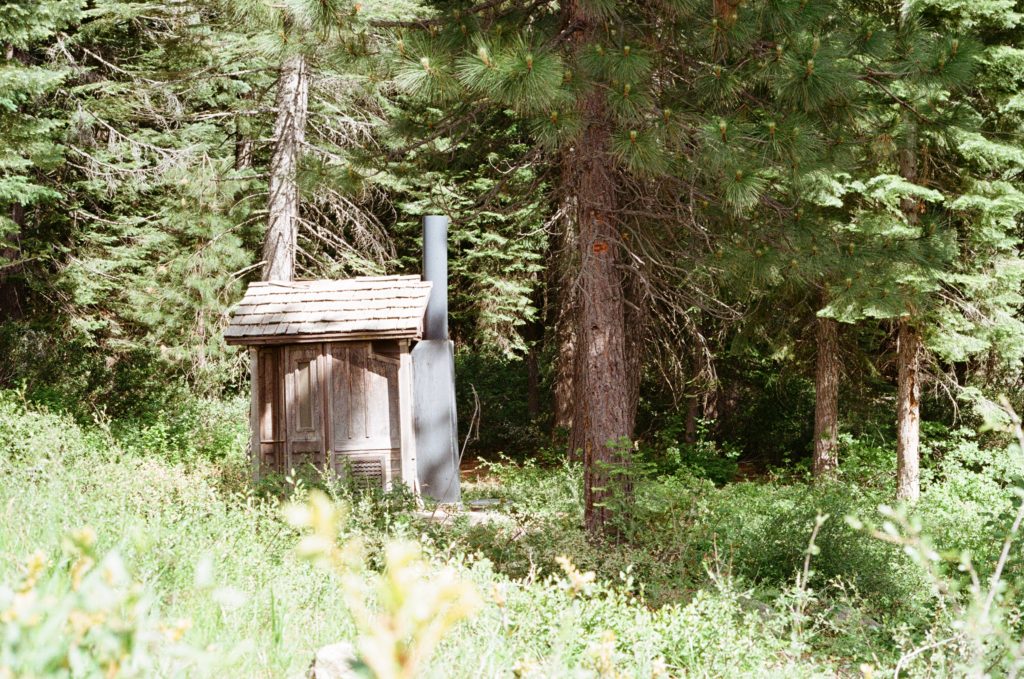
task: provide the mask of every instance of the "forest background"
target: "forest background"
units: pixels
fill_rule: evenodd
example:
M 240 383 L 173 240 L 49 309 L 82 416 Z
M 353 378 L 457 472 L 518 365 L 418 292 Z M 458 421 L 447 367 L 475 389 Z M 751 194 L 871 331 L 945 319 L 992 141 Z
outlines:
M 895 665 L 908 655 L 937 673 L 960 666 L 1018 668 L 1020 615 L 1012 600 L 1020 550 L 1001 551 L 1003 534 L 1019 529 L 1012 492 L 1024 466 L 1012 437 L 1014 410 L 1024 408 L 1021 226 L 1024 104 L 1024 10 L 1012 0 L 890 2 L 870 0 L 753 0 L 394 2 L 218 0 L 8 0 L 0 5 L 0 366 L 11 480 L 34 484 L 32 461 L 78 447 L 62 441 L 58 451 L 27 448 L 29 422 L 101 436 L 85 447 L 156 458 L 185 473 L 211 463 L 236 472 L 244 453 L 246 355 L 223 344 L 229 311 L 250 280 L 419 272 L 421 216 L 450 215 L 451 318 L 466 458 L 486 461 L 482 492 L 505 494 L 521 532 L 436 538 L 486 555 L 507 578 L 533 577 L 534 560 L 564 553 L 610 580 L 634 567 L 657 605 L 690 601 L 725 569 L 787 618 L 766 638 L 787 640 L 781 657 L 769 642 L 739 659 L 751 667 L 799 661 L 808 642 L 824 668 Z M 879 625 L 849 648 L 835 621 L 840 598 L 845 617 Z M 246 491 L 268 503 L 296 490 L 291 476 Z M 597 642 L 560 655 L 559 662 L 591 664 Z M 835 600 L 811 601 L 807 580 L 815 571 Z M 665 661 L 674 672 L 703 666 L 684 658 Z M 948 541 L 931 552 L 921 528 Z M 732 621 L 743 606 L 715 598 Z M 906 548 L 894 558 L 885 541 Z

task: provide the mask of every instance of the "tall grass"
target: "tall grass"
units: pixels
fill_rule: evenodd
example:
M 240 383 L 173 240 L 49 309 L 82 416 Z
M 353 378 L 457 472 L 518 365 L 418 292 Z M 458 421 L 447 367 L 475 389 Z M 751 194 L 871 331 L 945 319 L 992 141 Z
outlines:
M 985 475 L 976 444 L 959 443 L 944 452 L 943 475 L 970 468 L 970 484 L 948 483 L 937 475 L 915 514 L 890 513 L 873 532 L 841 517 L 871 514 L 880 490 L 856 485 L 735 484 L 721 488 L 681 474 L 640 479 L 627 542 L 613 545 L 589 543 L 580 525 L 578 468 L 497 463 L 465 493 L 502 498 L 496 521 L 472 525 L 463 518 L 438 524 L 410 512 L 406 495 L 357 495 L 329 483 L 330 505 L 343 507 L 348 519 L 312 543 L 304 530 L 323 521 L 287 522 L 282 507 L 314 498 L 302 480 L 289 479 L 272 489 L 251 487 L 244 453 L 245 404 L 197 401 L 144 425 L 97 423 L 83 427 L 69 417 L 30 406 L 15 392 L 0 392 L 0 677 L 11 676 L 140 676 L 303 677 L 318 647 L 346 640 L 363 653 L 378 647 L 377 676 L 492 677 L 815 676 L 864 673 L 955 674 L 963 668 L 954 651 L 971 646 L 971 667 L 1016 668 L 1019 656 L 1019 609 L 1012 592 L 1019 570 L 1019 547 L 1002 548 L 1012 519 L 1011 471 Z M 975 562 L 959 576 L 954 562 L 940 560 L 921 531 L 955 523 L 957 505 L 971 509 L 959 530 L 938 533 L 943 550 L 977 546 Z M 430 622 L 446 610 L 441 585 L 473 604 L 441 626 Z M 1004 580 L 995 587 L 970 586 L 996 572 Z M 418 637 L 450 626 L 436 646 Z M 325 570 L 306 557 L 318 555 L 336 566 Z M 998 506 L 983 507 L 976 498 L 999 498 Z

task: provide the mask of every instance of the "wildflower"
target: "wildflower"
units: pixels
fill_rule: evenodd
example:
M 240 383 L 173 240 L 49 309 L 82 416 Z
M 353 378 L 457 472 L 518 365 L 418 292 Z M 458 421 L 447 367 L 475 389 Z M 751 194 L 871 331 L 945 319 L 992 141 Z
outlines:
M 574 566 L 569 558 L 564 556 L 560 556 L 555 559 L 568 578 L 567 582 L 563 583 L 563 587 L 567 589 L 571 596 L 576 596 L 582 593 L 589 593 L 595 579 L 595 573 L 591 571 L 581 572 Z
M 186 617 L 178 620 L 175 624 L 170 626 L 162 624 L 160 629 L 166 639 L 171 642 L 179 642 L 192 627 L 192 621 Z
M 45 568 L 48 562 L 45 553 L 41 550 L 37 550 L 29 557 L 24 569 L 24 574 L 18 592 L 23 593 L 33 589 L 38 581 L 39 577 Z

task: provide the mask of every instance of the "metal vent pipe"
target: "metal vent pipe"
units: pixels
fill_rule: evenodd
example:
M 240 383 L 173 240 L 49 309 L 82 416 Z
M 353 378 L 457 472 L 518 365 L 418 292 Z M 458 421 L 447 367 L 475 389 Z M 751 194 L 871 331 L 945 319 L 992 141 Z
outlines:
M 422 278 L 426 281 L 430 281 L 433 285 L 428 301 L 425 317 L 423 338 L 427 340 L 448 340 L 448 255 L 447 236 L 449 221 L 448 216 L 430 215 L 423 219 L 423 263 Z
M 415 344 L 411 353 L 413 372 L 413 413 L 417 459 L 417 479 L 422 493 L 442 503 L 459 503 L 461 495 L 459 481 L 459 454 L 457 442 L 457 422 L 453 344 L 448 338 L 448 286 L 447 235 L 449 220 L 446 216 L 430 215 L 423 219 L 423 280 L 433 283 L 425 313 L 423 339 Z

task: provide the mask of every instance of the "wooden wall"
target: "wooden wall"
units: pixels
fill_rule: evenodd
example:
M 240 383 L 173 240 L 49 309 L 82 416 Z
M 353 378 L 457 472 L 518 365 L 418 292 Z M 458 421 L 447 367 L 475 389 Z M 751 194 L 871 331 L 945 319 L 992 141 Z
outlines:
M 340 474 L 353 473 L 385 480 L 386 486 L 397 480 L 415 487 L 415 450 L 410 418 L 405 415 L 411 382 L 407 340 L 379 340 L 375 341 L 330 342 L 264 347 L 253 349 L 253 450 L 258 452 L 255 462 L 258 475 L 272 471 L 282 473 L 307 465 L 329 468 Z

